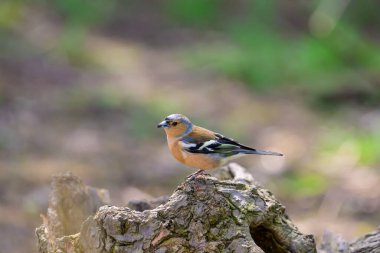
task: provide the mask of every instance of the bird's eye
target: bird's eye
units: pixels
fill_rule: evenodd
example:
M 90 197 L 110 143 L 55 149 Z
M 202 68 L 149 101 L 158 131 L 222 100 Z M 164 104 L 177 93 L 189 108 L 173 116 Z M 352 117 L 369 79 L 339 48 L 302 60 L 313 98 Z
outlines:
M 177 122 L 173 122 L 172 125 L 172 126 L 176 126 L 178 123 Z

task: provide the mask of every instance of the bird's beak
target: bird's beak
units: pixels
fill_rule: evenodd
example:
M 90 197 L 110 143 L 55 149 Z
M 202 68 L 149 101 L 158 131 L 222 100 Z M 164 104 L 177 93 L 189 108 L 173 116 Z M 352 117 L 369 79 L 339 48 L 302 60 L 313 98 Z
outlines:
M 163 121 L 157 125 L 157 128 L 161 128 L 161 127 L 165 128 L 169 127 L 169 124 L 165 121 Z

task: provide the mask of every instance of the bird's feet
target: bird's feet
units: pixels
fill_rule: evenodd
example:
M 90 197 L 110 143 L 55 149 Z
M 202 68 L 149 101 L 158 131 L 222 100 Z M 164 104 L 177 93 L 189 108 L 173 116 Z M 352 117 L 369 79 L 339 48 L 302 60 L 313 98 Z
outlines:
M 201 169 L 196 172 L 186 177 L 186 180 L 192 180 L 196 178 L 201 175 L 203 175 L 205 171 Z

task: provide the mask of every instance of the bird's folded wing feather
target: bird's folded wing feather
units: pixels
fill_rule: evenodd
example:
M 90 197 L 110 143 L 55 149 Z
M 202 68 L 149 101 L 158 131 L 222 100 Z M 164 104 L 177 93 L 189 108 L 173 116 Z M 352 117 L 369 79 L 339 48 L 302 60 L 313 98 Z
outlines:
M 189 135 L 182 138 L 179 142 L 183 150 L 191 153 L 210 154 L 217 154 L 223 157 L 227 157 L 232 156 L 239 154 L 250 154 L 271 155 L 282 156 L 282 154 L 274 152 L 268 151 L 258 150 L 241 144 L 235 141 L 220 134 L 209 131 L 206 135 Z
M 252 149 L 248 147 L 242 145 L 234 141 L 219 134 L 214 133 L 212 138 L 202 138 L 197 139 L 188 135 L 180 140 L 180 144 L 184 150 L 191 153 L 212 154 L 219 154 L 223 156 L 231 156 L 242 152 L 246 149 Z M 199 139 L 203 139 L 200 142 Z

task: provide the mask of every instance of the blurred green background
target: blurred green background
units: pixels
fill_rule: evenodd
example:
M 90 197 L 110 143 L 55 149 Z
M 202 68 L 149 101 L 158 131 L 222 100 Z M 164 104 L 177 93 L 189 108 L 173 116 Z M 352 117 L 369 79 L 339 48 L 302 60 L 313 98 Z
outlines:
M 110 189 L 114 205 L 125 205 L 129 200 L 155 197 L 172 192 L 185 176 L 194 171 L 177 163 L 169 154 L 164 133 L 154 126 L 167 115 L 178 112 L 187 115 L 195 122 L 255 147 L 283 152 L 286 158 L 252 156 L 239 160 L 263 185 L 271 190 L 286 206 L 291 217 L 304 233 L 313 233 L 319 240 L 325 229 L 352 239 L 377 227 L 380 222 L 380 19 L 380 2 L 371 0 L 306 0 L 283 1 L 267 0 L 157 0 L 153 1 L 131 0 L 95 0 L 89 1 L 63 0 L 1 0 L 0 5 L 0 251 L 10 253 L 29 252 L 35 248 L 34 228 L 41 223 L 40 214 L 46 211 L 51 176 L 68 169 L 93 186 Z

